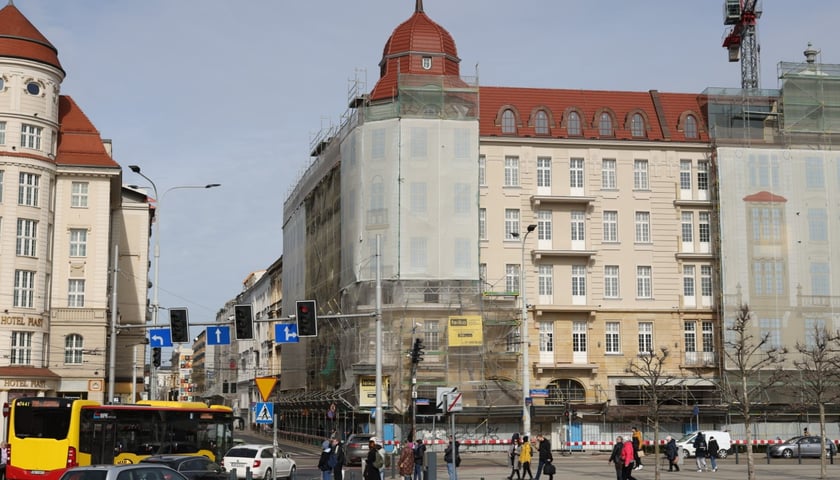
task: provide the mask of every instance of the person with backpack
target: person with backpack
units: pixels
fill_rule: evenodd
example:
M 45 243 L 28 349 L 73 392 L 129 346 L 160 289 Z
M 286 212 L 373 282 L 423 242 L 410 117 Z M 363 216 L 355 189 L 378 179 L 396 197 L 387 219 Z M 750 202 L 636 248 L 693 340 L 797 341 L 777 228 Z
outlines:
M 717 464 L 716 459 L 720 448 L 718 443 L 714 436 L 709 436 L 708 449 L 707 453 L 709 457 L 712 471 L 715 472 L 717 471 Z
M 419 440 L 415 440 L 415 445 L 413 450 L 414 456 L 414 480 L 423 480 L 423 468 L 425 457 L 426 447 L 422 440 L 417 439 Z
M 323 449 L 318 462 L 318 467 L 321 472 L 321 476 L 322 480 L 331 480 L 333 469 L 335 465 L 336 458 L 328 441 L 325 441 L 326 448 Z
M 331 439 L 332 453 L 335 457 L 333 469 L 333 480 L 343 480 L 343 468 L 346 463 L 346 454 L 343 442 L 335 438 Z
M 413 442 L 406 442 L 400 452 L 398 463 L 399 474 L 403 476 L 403 480 L 412 480 L 415 471 L 414 464 L 414 459 Z
M 698 432 L 694 440 L 693 445 L 695 452 L 695 457 L 697 468 L 697 472 L 703 472 L 707 467 L 705 458 L 707 453 L 707 445 L 706 441 L 705 436 L 702 432 Z
M 382 476 L 381 473 L 381 469 L 384 465 L 384 460 L 382 456 L 379 452 L 379 446 L 376 437 L 371 437 L 368 444 L 368 452 L 365 461 L 365 466 L 363 474 L 364 480 L 381 480 Z

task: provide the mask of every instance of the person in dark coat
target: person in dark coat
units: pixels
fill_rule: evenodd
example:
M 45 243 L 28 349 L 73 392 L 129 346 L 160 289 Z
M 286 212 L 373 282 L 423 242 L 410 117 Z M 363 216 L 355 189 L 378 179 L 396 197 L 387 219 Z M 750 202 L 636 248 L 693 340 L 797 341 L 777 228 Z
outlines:
M 676 443 L 676 440 L 670 436 L 667 436 L 666 439 L 665 451 L 665 455 L 669 462 L 669 472 L 674 471 L 679 472 L 680 470 L 678 463 L 679 448 Z
M 329 460 L 332 453 L 332 449 L 329 444 L 329 442 L 325 442 L 327 446 L 323 449 L 319 458 L 318 465 L 319 470 L 322 472 L 321 480 L 331 480 L 331 477 L 333 469 L 329 464 Z
M 336 456 L 336 464 L 333 469 L 333 480 L 343 480 L 343 469 L 346 462 L 346 454 L 343 442 L 335 438 L 331 440 L 332 449 Z
M 460 463 L 460 456 L 459 451 L 460 443 L 450 435 L 449 440 L 444 452 L 444 460 L 446 464 L 449 480 L 458 480 L 457 473 L 457 467 Z
M 371 438 L 369 442 L 369 447 L 365 463 L 363 475 L 364 480 L 381 480 L 380 469 L 375 466 L 378 453 L 377 444 L 375 439 Z
M 425 457 L 426 447 L 422 440 L 415 440 L 414 453 L 414 480 L 422 480 L 423 476 L 423 468 Z
M 716 460 L 718 453 L 720 449 L 719 445 L 716 439 L 712 436 L 709 437 L 707 454 L 710 460 L 711 468 L 713 472 L 717 472 L 717 464 Z
M 534 480 L 539 480 L 541 474 L 547 461 L 553 461 L 553 457 L 551 451 L 551 445 L 549 440 L 545 438 L 542 434 L 537 434 L 538 450 L 538 465 Z
M 613 463 L 616 473 L 616 480 L 624 480 L 623 471 L 623 462 L 621 456 L 623 448 L 623 436 L 618 436 L 611 452 L 608 462 Z
M 705 436 L 702 432 L 698 432 L 694 440 L 693 445 L 695 449 L 695 457 L 697 468 L 697 472 L 701 472 L 706 470 L 706 463 L 707 445 L 706 441 Z

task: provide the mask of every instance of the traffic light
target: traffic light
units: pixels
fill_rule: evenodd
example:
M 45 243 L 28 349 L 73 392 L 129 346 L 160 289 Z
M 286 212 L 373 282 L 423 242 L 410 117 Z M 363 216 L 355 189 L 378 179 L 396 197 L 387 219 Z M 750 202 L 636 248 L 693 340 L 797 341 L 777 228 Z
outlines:
M 160 367 L 161 363 L 161 348 L 159 347 L 153 347 L 152 350 L 152 363 L 154 367 Z
M 422 361 L 424 353 L 424 346 L 421 338 L 416 338 L 413 345 L 411 353 L 411 359 L 412 363 L 416 364 Z
M 317 336 L 317 323 L 316 302 L 313 300 L 296 301 L 296 309 L 297 329 L 299 337 L 313 337 Z
M 171 335 L 173 343 L 185 343 L 190 341 L 188 317 L 188 312 L 186 308 L 173 308 L 169 310 Z
M 251 305 L 234 305 L 234 315 L 236 336 L 237 340 L 254 339 L 253 328 L 253 322 L 252 309 Z

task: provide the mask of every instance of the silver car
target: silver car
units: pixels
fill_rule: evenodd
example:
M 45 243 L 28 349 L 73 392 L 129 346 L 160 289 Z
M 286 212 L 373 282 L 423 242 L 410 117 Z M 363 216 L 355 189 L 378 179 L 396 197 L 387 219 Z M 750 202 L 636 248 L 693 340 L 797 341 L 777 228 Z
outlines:
M 785 458 L 798 457 L 814 457 L 819 458 L 821 450 L 820 436 L 796 436 L 780 444 L 771 445 L 768 450 L 771 457 L 781 457 Z M 836 454 L 836 447 L 831 440 L 826 439 L 826 452 L 833 456 Z
M 156 465 L 139 463 L 137 464 L 123 464 L 95 465 L 71 468 L 64 472 L 59 480 L 188 480 L 183 475 L 168 467 L 161 465 Z

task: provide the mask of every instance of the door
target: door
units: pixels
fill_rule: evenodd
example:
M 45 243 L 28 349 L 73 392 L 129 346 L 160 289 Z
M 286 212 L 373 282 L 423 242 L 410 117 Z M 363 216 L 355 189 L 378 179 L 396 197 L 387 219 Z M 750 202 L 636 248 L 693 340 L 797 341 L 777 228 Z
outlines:
M 98 422 L 93 425 L 92 439 L 91 464 L 113 464 L 115 453 L 120 447 L 116 442 L 116 426 L 114 422 Z

